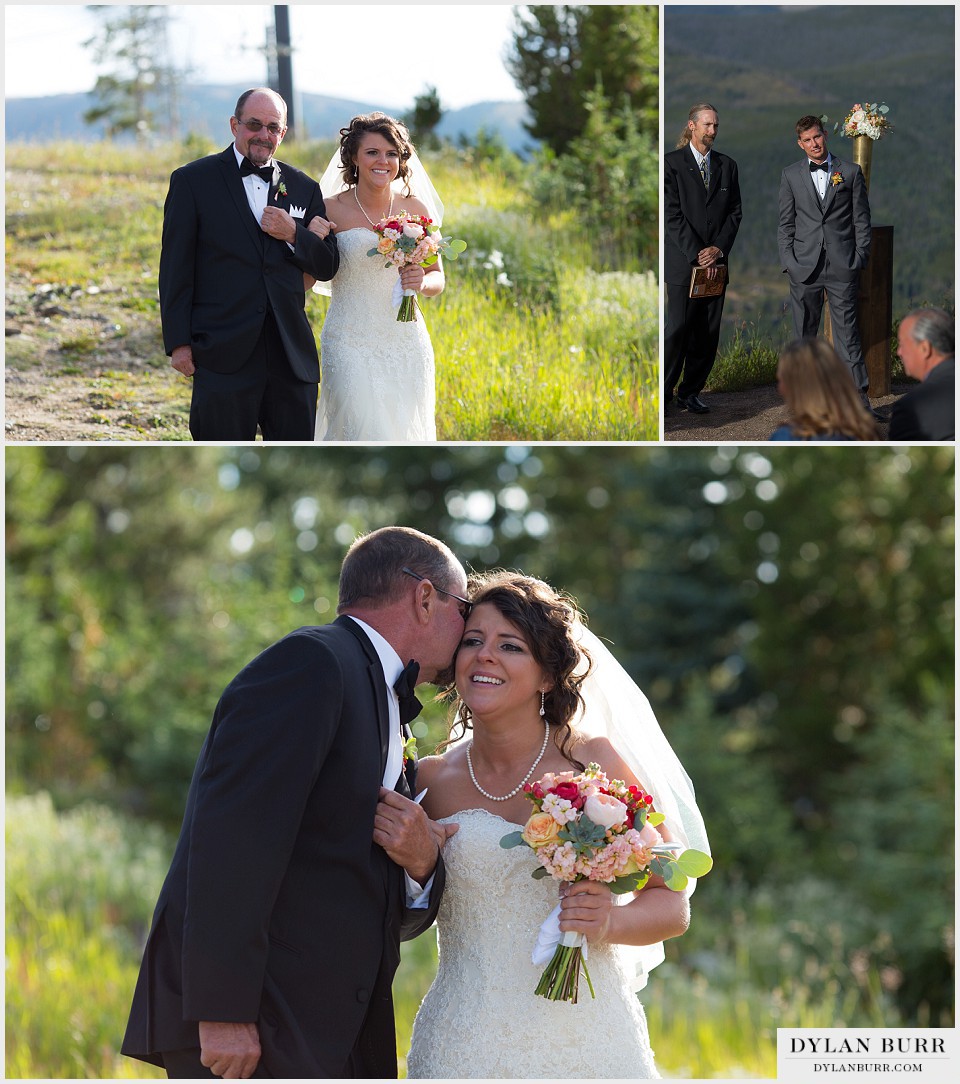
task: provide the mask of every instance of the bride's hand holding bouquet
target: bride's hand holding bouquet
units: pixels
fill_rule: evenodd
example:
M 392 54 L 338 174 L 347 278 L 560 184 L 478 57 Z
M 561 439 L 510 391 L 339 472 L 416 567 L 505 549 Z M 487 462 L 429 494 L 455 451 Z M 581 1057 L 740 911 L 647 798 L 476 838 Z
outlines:
M 386 267 L 395 266 L 400 274 L 395 291 L 394 301 L 399 305 L 397 320 L 403 322 L 416 320 L 415 296 L 422 291 L 424 269 L 437 265 L 441 254 L 455 260 L 467 246 L 463 240 L 442 237 L 439 229 L 428 216 L 401 210 L 396 214 L 377 222 L 374 229 L 379 241 L 367 255 L 386 258 Z M 414 269 L 420 269 L 421 275 L 417 275 Z

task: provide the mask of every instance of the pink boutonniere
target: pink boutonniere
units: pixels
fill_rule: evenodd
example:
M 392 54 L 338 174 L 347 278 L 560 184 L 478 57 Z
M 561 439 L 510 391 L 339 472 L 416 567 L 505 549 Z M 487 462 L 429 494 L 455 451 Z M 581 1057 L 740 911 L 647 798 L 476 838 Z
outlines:
M 839 185 L 843 182 L 843 178 L 841 173 L 838 170 L 832 173 L 830 180 L 831 185 L 835 187 Z
M 274 198 L 277 202 L 281 196 L 286 197 L 288 193 L 284 182 L 281 180 L 279 184 L 276 192 Z

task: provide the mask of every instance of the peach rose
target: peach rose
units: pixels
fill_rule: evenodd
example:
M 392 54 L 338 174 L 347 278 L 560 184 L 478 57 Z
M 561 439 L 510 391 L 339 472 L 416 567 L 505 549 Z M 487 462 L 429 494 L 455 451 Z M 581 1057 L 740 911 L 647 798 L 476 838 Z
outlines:
M 547 813 L 537 812 L 530 817 L 522 832 L 522 838 L 528 845 L 534 848 L 542 847 L 549 844 L 558 842 L 558 834 L 561 826 Z

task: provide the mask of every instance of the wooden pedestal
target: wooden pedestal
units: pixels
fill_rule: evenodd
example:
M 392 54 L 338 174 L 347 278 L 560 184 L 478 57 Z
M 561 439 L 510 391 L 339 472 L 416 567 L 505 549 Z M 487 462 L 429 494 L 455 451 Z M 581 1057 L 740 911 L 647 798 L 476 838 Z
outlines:
M 859 288 L 859 326 L 863 353 L 869 381 L 868 393 L 873 399 L 889 394 L 891 387 L 892 290 L 894 226 L 873 226 L 870 253 L 867 264 L 861 273 Z M 829 305 L 825 304 L 824 337 L 833 342 Z

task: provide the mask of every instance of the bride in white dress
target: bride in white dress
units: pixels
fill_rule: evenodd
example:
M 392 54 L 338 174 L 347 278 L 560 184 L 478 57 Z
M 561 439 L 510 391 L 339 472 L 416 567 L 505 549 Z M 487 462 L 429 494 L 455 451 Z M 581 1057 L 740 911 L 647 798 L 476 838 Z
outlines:
M 585 881 L 563 886 L 560 928 L 585 933 L 589 946 L 588 966 L 596 999 L 581 980 L 578 1003 L 551 1001 L 534 993 L 544 966 L 530 962 L 540 925 L 558 901 L 558 883 L 530 877 L 537 861 L 530 848 L 501 849 L 499 839 L 525 823 L 533 809 L 521 787 L 547 773 L 578 769 L 595 760 L 609 777 L 644 786 L 666 816 L 667 837 L 706 850 L 707 841 L 690 782 L 663 735 L 643 695 L 600 642 L 581 626 L 574 606 L 541 581 L 502 571 L 479 577 L 470 584 L 474 604 L 454 666 L 459 720 L 472 727 L 472 740 L 458 740 L 441 755 L 419 761 L 418 788 L 427 790 L 422 804 L 433 819 L 460 825 L 443 849 L 447 883 L 438 916 L 439 970 L 416 1018 L 407 1065 L 410 1078 L 658 1078 L 644 1013 L 636 995 L 650 969 L 663 959 L 661 941 L 684 933 L 690 916 L 686 894 L 669 891 L 657 877 L 621 907 L 605 885 Z M 583 678 L 586 658 L 594 660 L 591 676 Z
M 332 299 L 321 333 L 321 382 L 316 431 L 318 441 L 435 441 L 435 370 L 433 349 L 422 311 L 412 322 L 398 322 L 393 295 L 398 270 L 367 254 L 379 241 L 373 227 L 381 220 L 402 210 L 430 217 L 439 226 L 443 209 L 415 154 L 404 125 L 381 113 L 357 116 L 341 132 L 340 147 L 320 181 L 328 219 L 314 218 L 307 227 L 322 237 L 335 232 L 340 256 L 339 272 L 329 284 L 318 284 L 317 291 L 329 293 Z M 437 296 L 446 285 L 441 260 L 430 267 L 406 266 L 399 275 L 404 289 L 425 297 Z

